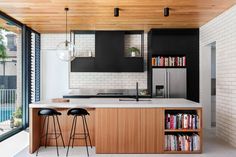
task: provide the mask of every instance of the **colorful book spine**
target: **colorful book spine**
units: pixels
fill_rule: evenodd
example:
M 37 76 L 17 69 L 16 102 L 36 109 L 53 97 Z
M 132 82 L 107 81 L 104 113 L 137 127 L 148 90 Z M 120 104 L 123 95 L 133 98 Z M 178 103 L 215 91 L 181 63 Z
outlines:
M 199 151 L 200 149 L 200 139 L 199 135 L 194 133 L 194 134 L 190 135 L 186 135 L 180 134 L 174 135 L 168 134 L 170 135 L 165 135 L 165 150 L 168 151 Z
M 184 114 L 180 113 L 176 114 L 169 114 L 169 113 L 165 115 L 165 123 L 166 129 L 199 129 L 200 127 L 200 123 L 199 116 L 194 114 Z

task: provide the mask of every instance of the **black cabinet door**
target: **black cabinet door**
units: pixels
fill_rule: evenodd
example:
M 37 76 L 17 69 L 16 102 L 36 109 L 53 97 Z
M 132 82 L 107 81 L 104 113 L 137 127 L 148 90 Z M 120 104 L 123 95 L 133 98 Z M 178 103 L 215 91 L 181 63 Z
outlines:
M 80 58 L 76 58 L 72 61 L 71 62 L 71 72 L 94 72 L 95 66 L 95 58 L 93 57 L 78 57 Z
M 119 72 L 122 70 L 120 66 L 122 63 L 123 54 L 124 50 L 124 32 L 122 31 L 97 31 L 95 37 L 95 44 L 96 42 L 95 49 L 96 54 L 95 57 L 95 71 L 100 72 Z

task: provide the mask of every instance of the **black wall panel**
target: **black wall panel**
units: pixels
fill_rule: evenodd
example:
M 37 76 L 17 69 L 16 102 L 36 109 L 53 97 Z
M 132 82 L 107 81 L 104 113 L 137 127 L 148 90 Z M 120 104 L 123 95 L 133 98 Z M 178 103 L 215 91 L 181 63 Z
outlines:
M 149 33 L 148 39 L 149 51 L 149 63 L 152 55 L 186 55 L 187 61 L 186 59 L 187 67 L 187 98 L 194 101 L 199 102 L 199 29 L 152 29 Z M 150 64 L 149 67 L 149 76 L 148 85 L 150 93 L 151 91 L 151 81 L 152 83 L 151 75 L 152 77 L 151 70 L 152 72 Z

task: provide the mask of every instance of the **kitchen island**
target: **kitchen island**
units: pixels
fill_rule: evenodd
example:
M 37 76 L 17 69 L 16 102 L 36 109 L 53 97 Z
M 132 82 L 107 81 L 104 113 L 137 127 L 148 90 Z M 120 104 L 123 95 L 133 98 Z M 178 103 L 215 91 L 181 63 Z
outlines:
M 202 153 L 202 108 L 201 104 L 184 99 L 142 99 L 138 102 L 131 99 L 123 99 L 109 98 L 105 99 L 101 98 L 90 98 L 88 99 L 71 99 L 70 102 L 64 103 L 56 103 L 49 101 L 38 102 L 30 104 L 30 141 L 29 152 L 33 153 L 39 148 L 39 139 L 41 131 L 42 118 L 38 116 L 38 111 L 42 108 L 54 108 L 63 114 L 59 118 L 63 136 L 66 144 L 67 144 L 72 123 L 72 117 L 68 117 L 66 113 L 71 108 L 86 108 L 90 114 L 88 117 L 88 125 L 92 142 L 92 145 L 96 147 L 96 153 L 100 154 L 107 153 L 123 153 L 121 154 L 128 153 Z M 189 136 L 196 133 L 200 138 L 199 145 L 199 149 L 190 151 L 190 150 L 181 151 L 179 150 L 171 151 L 167 149 L 166 135 L 177 135 L 180 134 L 185 134 Z M 199 121 L 198 128 L 178 129 L 166 128 L 166 115 L 176 115 L 178 114 L 198 115 Z M 76 146 L 84 146 L 85 144 L 83 140 L 76 140 L 74 144 Z M 82 126 L 80 121 L 78 119 L 78 131 L 82 131 Z M 54 146 L 55 144 L 54 140 L 49 140 L 47 145 Z M 59 142 L 59 146 L 63 144 Z

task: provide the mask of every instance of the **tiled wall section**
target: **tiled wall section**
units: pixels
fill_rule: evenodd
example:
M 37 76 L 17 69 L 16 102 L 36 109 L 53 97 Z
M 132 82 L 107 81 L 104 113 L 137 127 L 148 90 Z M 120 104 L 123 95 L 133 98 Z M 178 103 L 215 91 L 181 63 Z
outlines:
M 144 54 L 145 62 L 144 60 L 145 68 L 145 72 L 141 73 L 134 73 L 136 72 L 128 73 L 106 73 L 84 72 L 71 72 L 67 75 L 69 75 L 69 87 L 72 88 L 83 88 L 104 89 L 135 89 L 135 82 L 139 82 L 140 89 L 146 89 L 147 87 L 147 63 L 146 65 L 147 59 L 147 33 L 145 33 L 144 38 Z M 41 47 L 42 51 L 47 50 L 56 50 L 56 46 L 60 42 L 61 42 L 65 39 L 65 35 L 63 34 L 42 34 L 41 39 Z M 85 37 L 83 41 L 77 43 L 88 43 L 92 42 L 95 38 L 91 35 L 89 35 Z M 136 41 L 137 42 L 140 42 L 140 40 L 135 40 L 137 39 L 134 35 L 133 37 L 135 38 L 129 37 L 130 40 L 126 40 L 128 44 L 133 45 L 137 45 Z M 86 48 L 81 50 L 82 51 L 87 52 Z M 90 49 L 94 49 L 91 46 Z M 88 40 L 88 42 L 85 41 Z
M 87 57 L 87 56 L 91 57 L 90 53 L 91 53 L 93 57 L 95 54 L 95 34 L 76 34 L 75 37 L 75 45 L 77 45 L 79 46 L 76 46 L 77 52 L 76 56 L 81 57 Z
M 216 102 L 216 119 L 217 135 L 221 138 L 225 140 L 234 146 L 236 146 L 236 6 L 234 6 L 219 16 L 209 22 L 200 28 L 200 55 L 203 55 L 202 47 L 215 41 L 216 41 Z M 202 92 L 200 90 L 200 98 Z M 202 70 L 200 74 L 201 76 Z
M 98 73 L 92 72 L 71 72 L 70 75 L 70 88 L 82 88 L 103 89 L 135 89 L 135 83 L 138 82 L 141 89 L 146 89 L 147 87 L 147 72 L 146 68 L 147 54 L 147 35 L 145 32 L 144 39 L 144 47 L 145 67 L 145 72 L 141 73 L 104 73 L 96 72 Z M 125 38 L 126 44 L 124 45 L 131 45 L 141 49 L 140 44 L 141 38 L 140 40 L 140 35 L 132 35 Z M 87 40 L 91 41 L 92 39 L 87 38 Z
M 125 55 L 126 57 L 130 57 L 131 56 L 128 52 L 128 48 L 133 47 L 138 48 L 140 51 L 141 53 L 141 41 L 142 35 L 140 34 L 126 34 L 125 37 Z

